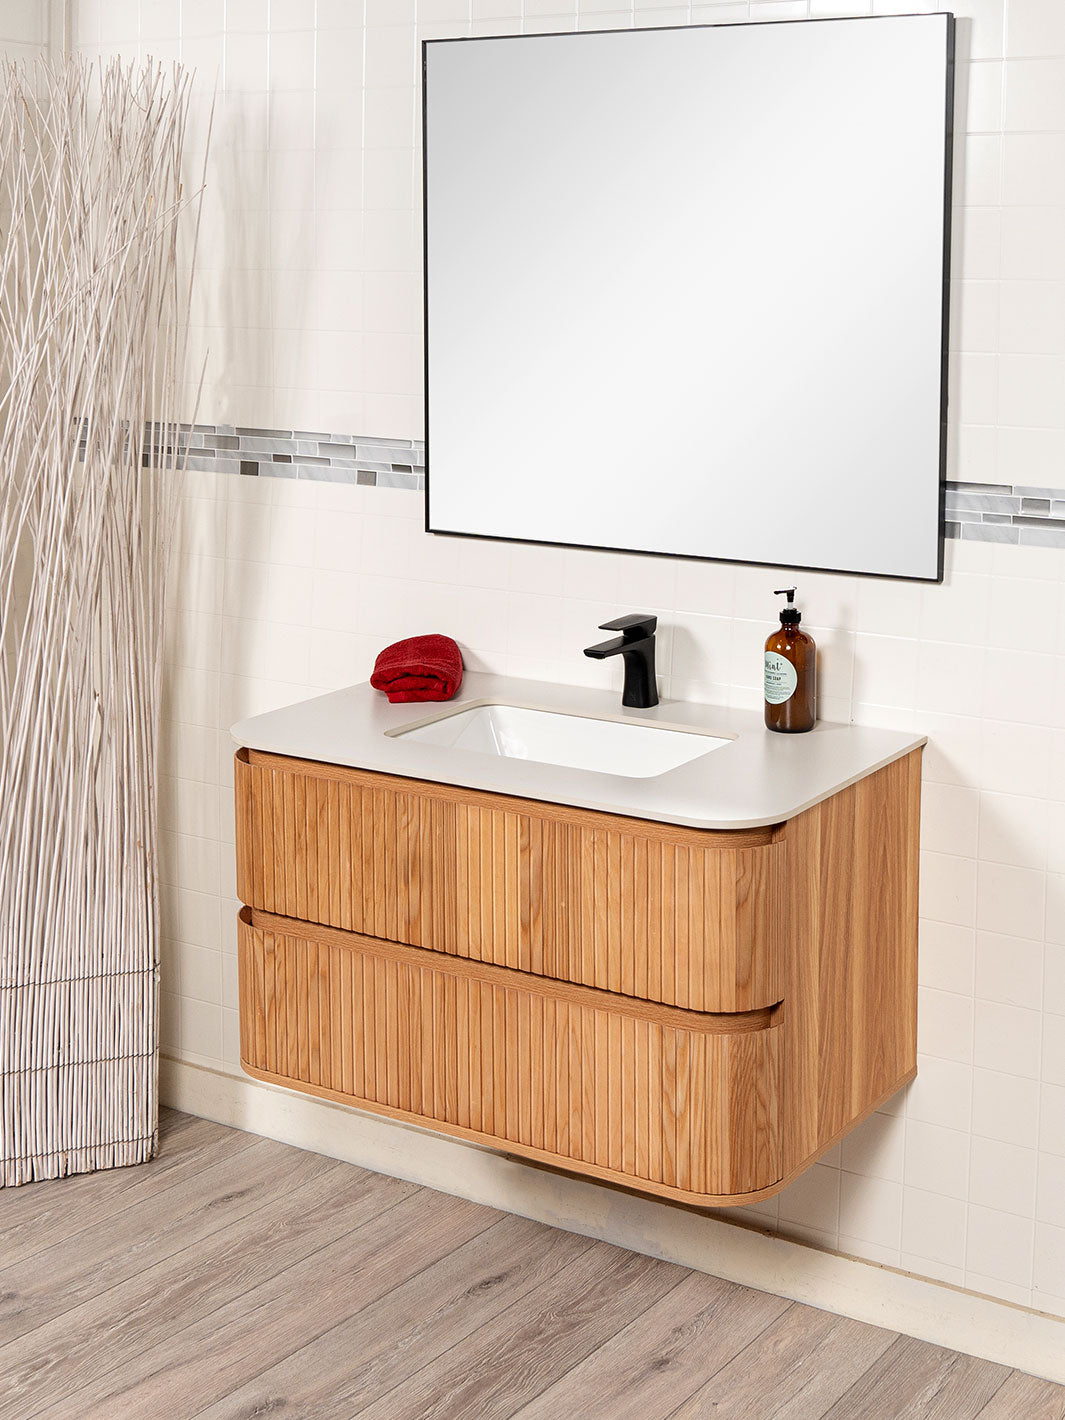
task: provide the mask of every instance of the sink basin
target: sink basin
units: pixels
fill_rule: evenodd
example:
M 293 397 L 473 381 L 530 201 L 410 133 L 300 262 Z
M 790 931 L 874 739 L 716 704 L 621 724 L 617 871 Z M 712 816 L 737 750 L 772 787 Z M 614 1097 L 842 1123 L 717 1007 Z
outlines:
M 685 731 L 550 712 L 505 704 L 490 704 L 456 711 L 411 729 L 394 732 L 395 737 L 506 758 L 520 759 L 635 778 L 654 777 L 729 744 L 730 739 L 695 731 Z

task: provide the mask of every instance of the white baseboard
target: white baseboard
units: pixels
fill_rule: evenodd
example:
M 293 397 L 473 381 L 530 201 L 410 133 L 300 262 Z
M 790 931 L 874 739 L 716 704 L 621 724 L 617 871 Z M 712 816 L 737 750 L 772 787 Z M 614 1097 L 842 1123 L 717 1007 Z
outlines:
M 580 1234 L 1024 1371 L 1065 1384 L 1065 1320 L 907 1273 L 767 1235 L 670 1205 L 537 1168 L 479 1147 L 247 1078 L 164 1057 L 159 1067 L 162 1103 L 186 1112 Z

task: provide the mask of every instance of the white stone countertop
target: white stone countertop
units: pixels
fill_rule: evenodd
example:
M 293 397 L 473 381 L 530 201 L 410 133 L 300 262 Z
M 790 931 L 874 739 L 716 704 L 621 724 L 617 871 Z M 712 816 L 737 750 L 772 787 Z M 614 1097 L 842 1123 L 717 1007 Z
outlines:
M 783 734 L 767 731 L 760 712 L 665 699 L 653 710 L 624 709 L 617 693 L 467 672 L 459 693 L 452 701 L 395 704 L 365 683 L 243 720 L 231 728 L 238 745 L 271 753 L 710 830 L 733 830 L 782 823 L 926 742 L 926 737 L 894 730 L 821 722 L 806 734 Z M 721 736 L 731 742 L 666 772 L 643 778 L 598 772 L 417 741 L 396 732 L 469 708 L 489 704 L 507 704 L 602 720 Z

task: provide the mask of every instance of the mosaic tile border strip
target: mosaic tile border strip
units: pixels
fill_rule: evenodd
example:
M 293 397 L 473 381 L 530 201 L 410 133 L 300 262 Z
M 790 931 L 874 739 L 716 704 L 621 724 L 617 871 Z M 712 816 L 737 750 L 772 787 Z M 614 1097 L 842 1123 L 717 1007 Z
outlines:
M 196 424 L 182 427 L 188 448 L 189 469 L 252 476 L 334 482 L 381 488 L 424 489 L 425 454 L 423 442 L 363 436 L 217 425 Z
M 198 424 L 182 429 L 188 444 L 189 469 L 253 476 L 337 482 L 371 487 L 422 490 L 425 485 L 425 450 L 423 442 L 356 435 Z M 946 482 L 946 536 L 958 539 L 1035 546 L 1065 547 L 1065 488 L 954 482 Z
M 1036 546 L 1065 547 L 1065 489 L 1022 485 L 947 482 L 946 487 L 946 536 L 968 540 Z

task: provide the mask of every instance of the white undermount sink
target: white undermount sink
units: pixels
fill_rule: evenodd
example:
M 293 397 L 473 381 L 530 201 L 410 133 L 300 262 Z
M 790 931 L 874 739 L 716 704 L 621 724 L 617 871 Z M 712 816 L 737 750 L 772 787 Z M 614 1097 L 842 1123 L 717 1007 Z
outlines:
M 636 778 L 654 777 L 729 744 L 730 739 L 703 733 L 544 711 L 508 704 L 486 704 L 452 712 L 408 730 L 394 731 L 394 737 L 484 754 Z

